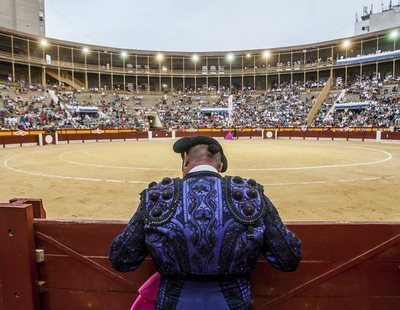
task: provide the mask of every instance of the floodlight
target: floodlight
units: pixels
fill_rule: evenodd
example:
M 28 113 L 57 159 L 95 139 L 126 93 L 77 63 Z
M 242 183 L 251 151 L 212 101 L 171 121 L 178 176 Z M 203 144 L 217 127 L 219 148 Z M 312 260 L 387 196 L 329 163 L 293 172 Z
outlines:
M 193 54 L 192 58 L 193 62 L 194 60 L 195 62 L 199 60 L 199 55 L 195 54 Z
M 84 54 L 88 54 L 89 52 L 89 48 L 87 47 L 83 47 L 82 51 L 83 51 Z
M 392 31 L 391 30 L 390 36 L 392 39 L 396 39 L 399 35 L 399 31 L 396 29 Z
M 250 58 L 251 56 L 251 54 L 249 53 L 245 55 L 247 56 L 245 57 Z
M 227 56 L 227 58 L 230 62 L 231 61 L 234 59 L 234 55 L 231 53 L 230 52 Z
M 347 48 L 350 47 L 351 43 L 349 40 L 345 40 L 343 43 L 343 47 Z
M 269 50 L 268 52 L 267 50 L 263 52 L 263 57 L 265 58 L 269 58 L 271 54 Z
M 125 51 L 123 51 L 122 50 L 121 55 L 122 58 L 126 58 L 128 55 L 129 54 Z
M 164 55 L 160 53 L 158 53 L 156 57 L 158 61 L 162 61 L 164 57 Z
M 43 47 L 44 47 L 48 45 L 48 41 L 44 38 L 43 37 L 40 41 L 40 45 Z

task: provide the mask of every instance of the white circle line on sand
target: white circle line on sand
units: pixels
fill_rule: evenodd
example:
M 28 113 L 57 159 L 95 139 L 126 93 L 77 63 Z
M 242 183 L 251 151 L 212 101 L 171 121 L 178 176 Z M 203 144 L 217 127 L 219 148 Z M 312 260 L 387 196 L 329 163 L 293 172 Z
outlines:
M 3 163 L 4 167 L 19 173 L 22 173 L 37 176 L 70 180 L 84 181 L 95 182 L 118 183 L 141 184 L 147 184 L 150 182 L 148 181 L 126 180 L 110 179 L 88 178 L 86 177 L 79 177 L 59 175 L 49 174 L 38 172 L 24 170 L 15 168 L 8 163 L 17 157 L 23 156 L 21 155 L 14 155 L 7 159 Z M 341 179 L 322 181 L 293 182 L 273 183 L 267 183 L 264 185 L 271 186 L 294 185 L 324 184 L 333 183 L 337 183 L 354 182 L 359 180 L 366 181 L 371 181 L 375 180 L 384 179 L 385 177 L 377 177 L 373 178 L 347 179 Z M 378 164 L 386 161 L 392 159 L 392 154 L 385 151 L 378 150 L 370 148 L 356 147 L 352 147 L 354 148 L 371 150 L 384 153 L 388 155 L 388 157 L 382 160 L 370 162 L 362 163 L 327 166 L 303 167 L 287 168 L 283 168 L 280 170 L 289 170 L 314 169 L 324 167 L 330 168 L 333 167 L 341 167 Z M 265 169 L 243 169 L 243 171 L 247 171 L 268 170 L 272 169 L 274 170 L 280 168 L 269 168 Z M 150 170 L 161 170 L 159 169 L 154 169 L 154 168 Z M 74 151 L 63 153 L 66 154 Z M 84 152 L 88 151 L 83 150 Z
M 386 151 L 370 148 L 351 146 L 341 146 L 343 147 L 352 148 L 377 152 L 385 154 L 387 157 L 381 160 L 374 161 L 343 164 L 326 165 L 314 166 L 290 167 L 264 168 L 235 168 L 229 170 L 231 171 L 285 171 L 302 170 L 321 169 L 325 169 L 347 167 L 361 166 L 368 165 L 379 164 L 392 159 L 392 154 Z M 123 166 L 119 166 L 99 164 L 82 163 L 82 162 L 67 160 L 69 159 L 64 159 L 64 156 L 71 153 L 79 151 L 84 152 L 88 154 L 87 150 L 80 149 L 59 154 L 59 160 L 69 163 L 82 166 L 94 167 L 103 168 L 120 169 L 129 170 L 147 170 L 152 171 L 156 170 L 163 171 L 179 171 L 178 169 L 166 168 L 143 167 Z
M 349 167 L 360 166 L 378 164 L 391 160 L 393 158 L 392 154 L 386 151 L 376 149 L 372 148 L 367 148 L 351 146 L 342 146 L 344 147 L 353 148 L 378 152 L 387 155 L 387 157 L 381 160 L 372 161 L 347 164 L 326 165 L 316 166 L 291 167 L 266 168 L 252 168 L 234 169 L 232 170 L 241 171 L 273 171 L 296 170 L 300 170 L 323 169 Z
M 118 183 L 139 184 L 148 184 L 149 181 L 122 180 L 108 179 L 100 179 L 94 178 L 78 177 L 48 174 L 23 170 L 12 167 L 7 162 L 12 159 L 12 157 L 3 162 L 5 167 L 16 172 L 37 176 L 60 179 L 71 180 L 83 181 L 94 182 Z M 265 183 L 265 186 L 282 186 L 305 185 L 323 184 L 336 183 L 346 183 L 355 182 L 359 180 L 366 181 L 371 181 L 375 180 L 384 179 L 384 177 L 376 177 L 372 178 L 348 179 L 342 179 L 323 181 L 294 182 L 270 183 Z
M 108 179 L 93 178 L 81 177 L 72 176 L 58 175 L 44 173 L 31 171 L 29 171 L 12 167 L 9 163 L 12 159 L 16 157 L 16 156 L 9 158 L 3 162 L 4 167 L 15 172 L 20 173 L 36 176 L 43 177 L 68 180 L 84 181 L 95 182 L 118 183 L 142 184 L 147 184 L 151 181 L 141 181 L 130 180 Z
M 119 169 L 128 170 L 137 170 L 152 171 L 156 170 L 161 171 L 179 171 L 179 169 L 168 168 L 164 168 L 160 167 L 159 168 L 149 167 L 143 167 L 123 166 L 119 166 L 100 164 L 94 164 L 86 163 L 64 159 L 64 156 L 74 152 L 80 151 L 85 153 L 86 155 L 90 154 L 85 150 L 76 150 L 72 151 L 66 152 L 59 154 L 59 156 L 58 157 L 60 161 L 76 165 L 92 167 L 103 168 Z

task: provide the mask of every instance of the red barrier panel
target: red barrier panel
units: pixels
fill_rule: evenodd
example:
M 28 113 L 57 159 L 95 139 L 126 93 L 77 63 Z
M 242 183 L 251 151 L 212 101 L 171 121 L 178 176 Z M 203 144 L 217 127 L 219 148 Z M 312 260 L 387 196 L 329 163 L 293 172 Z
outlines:
M 185 137 L 189 137 L 201 135 L 210 135 L 211 132 L 200 132 L 202 133 L 195 131 L 176 131 L 175 136 L 177 138 Z
M 343 139 L 376 140 L 376 132 L 370 128 L 355 128 L 351 131 L 344 131 L 338 128 L 330 128 L 329 130 L 324 128 L 313 128 L 304 131 L 299 128 L 264 128 L 264 138 L 266 138 L 265 134 L 270 131 L 273 135 L 272 138 L 275 138 L 275 131 L 277 130 L 278 138 L 285 138 L 320 139 Z M 116 130 L 96 133 L 89 130 L 60 130 L 58 133 L 58 142 L 82 141 L 83 144 L 86 141 L 97 141 L 102 140 L 106 141 L 136 139 L 148 139 L 148 132 L 124 131 Z M 175 131 L 175 137 L 178 138 L 188 136 L 192 136 L 205 135 L 215 137 L 225 137 L 228 132 L 232 132 L 235 130 L 230 128 L 228 129 L 201 129 L 193 131 Z M 21 146 L 25 143 L 38 143 L 38 135 L 14 136 L 0 135 L 0 144 L 4 147 L 8 144 L 20 144 Z M 258 137 L 262 138 L 262 129 L 246 129 L 238 128 L 237 133 L 238 137 L 247 137 L 249 138 Z M 400 132 L 396 132 L 382 131 L 382 140 L 400 140 Z M 153 138 L 172 138 L 172 132 L 160 130 L 152 132 Z M 51 144 L 55 140 L 54 134 Z M 44 140 L 43 145 L 48 144 Z
M 229 132 L 234 133 L 234 130 L 228 129 L 212 129 L 208 130 L 202 129 L 203 130 L 195 131 L 176 131 L 175 136 L 177 138 L 191 136 L 197 136 L 202 135 L 221 138 L 226 136 Z M 243 137 L 251 138 L 253 137 L 257 137 L 262 138 L 262 130 L 256 129 L 249 129 L 247 130 L 237 129 L 236 133 L 238 137 L 238 138 Z
M 0 205 L 0 226 L 9 229 L 0 234 L 0 253 L 2 258 L 0 262 L 0 309 L 32 309 L 40 296 L 40 309 L 128 309 L 137 295 L 136 290 L 155 270 L 151 260 L 147 259 L 136 272 L 120 273 L 113 271 L 108 260 L 108 251 L 112 238 L 124 228 L 127 222 L 115 221 L 53 221 L 42 219 L 32 220 L 32 206 L 18 202 Z M 400 222 L 380 223 L 291 222 L 286 224 L 302 239 L 304 249 L 303 259 L 297 271 L 290 274 L 274 270 L 261 255 L 252 278 L 252 287 L 255 309 L 394 309 L 400 309 L 400 272 L 399 268 L 400 246 Z M 33 252 L 35 247 L 40 253 L 44 253 L 44 260 L 35 265 Z M 37 279 L 41 285 L 42 292 L 38 293 Z M 18 237 L 15 242 L 12 236 Z M 29 241 L 34 237 L 36 242 Z
M 177 138 L 184 137 L 201 136 L 199 135 L 214 137 L 225 137 L 226 135 L 229 131 L 225 131 L 221 129 L 211 129 L 207 130 L 204 129 L 197 131 L 176 131 L 175 136 Z
M 278 131 L 278 137 L 288 137 L 289 139 L 294 138 L 304 138 L 302 139 L 311 138 L 315 138 L 318 140 L 322 138 L 335 140 L 333 139 L 347 139 L 345 140 L 354 139 L 358 139 L 363 141 L 367 139 L 370 140 L 376 140 L 376 132 L 370 131 L 339 131 L 335 130 L 315 131 L 310 131 Z M 392 135 L 393 139 L 396 136 Z
M 348 140 L 351 136 L 351 132 L 347 131 L 336 131 L 334 132 L 321 132 L 321 136 L 319 137 L 323 137 L 323 134 L 325 134 L 329 135 L 330 138 L 335 139 L 344 139 Z
M 0 204 L 0 258 L 0 309 L 40 309 L 39 302 L 39 289 L 37 283 L 37 273 L 35 261 L 35 248 L 33 218 L 33 209 L 31 204 L 15 203 L 11 204 Z
M 0 144 L 4 146 L 10 144 L 19 144 L 21 147 L 23 144 L 32 143 L 38 144 L 38 135 L 27 135 L 25 136 L 0 136 Z
M 73 134 L 58 134 L 58 141 L 63 142 L 78 141 L 82 141 L 83 144 L 86 141 L 90 141 L 109 140 L 110 142 L 114 140 L 118 140 L 137 139 L 148 139 L 148 132 L 116 132 L 114 133 L 98 133 L 100 134 L 93 133 L 89 133 L 79 134 L 81 133 Z
M 384 131 L 386 132 L 382 132 L 381 137 L 381 139 L 386 140 L 400 140 L 400 132 L 392 132 Z

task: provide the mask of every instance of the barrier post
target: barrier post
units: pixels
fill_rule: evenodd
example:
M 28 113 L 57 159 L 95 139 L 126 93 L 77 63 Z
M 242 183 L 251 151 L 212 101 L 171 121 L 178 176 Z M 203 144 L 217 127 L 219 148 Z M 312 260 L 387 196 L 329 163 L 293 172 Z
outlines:
M 41 133 L 39 134 L 38 135 L 38 144 L 39 146 L 43 146 L 43 134 Z
M 381 142 L 382 132 L 383 131 L 377 130 L 376 133 L 376 140 L 377 142 Z
M 0 204 L 0 283 L 0 309 L 40 309 L 39 302 L 35 253 L 35 247 L 33 217 L 33 208 L 31 204 Z
M 33 209 L 33 217 L 36 218 L 40 218 L 45 219 L 46 217 L 46 212 L 43 206 L 43 204 L 42 199 L 32 198 L 14 198 L 8 201 L 14 205 L 16 205 L 31 204 Z

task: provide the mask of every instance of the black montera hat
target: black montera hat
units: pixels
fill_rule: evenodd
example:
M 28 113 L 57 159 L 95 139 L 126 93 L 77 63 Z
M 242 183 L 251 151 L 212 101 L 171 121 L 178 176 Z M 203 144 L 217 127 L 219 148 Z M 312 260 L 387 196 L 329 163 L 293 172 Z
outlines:
M 221 154 L 221 160 L 223 165 L 221 171 L 221 172 L 225 172 L 227 170 L 228 164 L 227 159 L 224 154 L 223 149 L 219 142 L 215 139 L 210 137 L 204 136 L 198 136 L 194 137 L 184 137 L 178 140 L 174 143 L 173 148 L 174 152 L 182 154 L 181 155 L 183 159 L 183 154 L 193 147 L 200 144 L 211 145 L 215 145 L 218 147 L 219 151 Z

